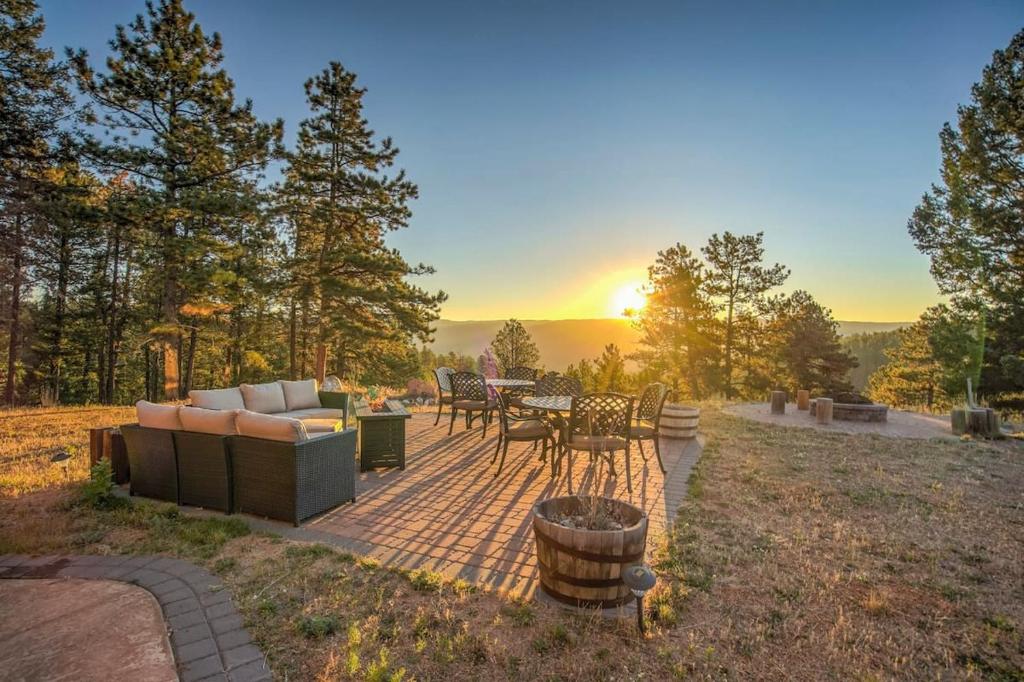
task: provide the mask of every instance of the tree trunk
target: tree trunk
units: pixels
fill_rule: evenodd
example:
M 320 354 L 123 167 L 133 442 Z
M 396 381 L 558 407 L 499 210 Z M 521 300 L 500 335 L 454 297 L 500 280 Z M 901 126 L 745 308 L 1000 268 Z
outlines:
M 54 404 L 60 405 L 64 344 L 64 332 L 67 294 L 70 265 L 70 255 L 69 242 L 66 230 L 62 229 L 58 250 L 57 290 L 55 300 L 54 325 L 51 337 L 50 368 L 51 396 Z
M 327 348 L 325 343 L 320 342 L 317 347 L 316 352 L 315 375 L 318 385 L 322 385 L 326 375 Z
M 23 215 L 15 215 L 15 225 L 12 248 L 13 253 L 12 262 L 11 297 L 9 313 L 10 317 L 7 371 L 7 376 L 4 394 L 4 402 L 9 405 L 13 405 L 17 399 L 16 388 L 16 379 L 17 361 L 20 348 L 20 335 L 21 293 L 23 274 L 22 234 L 23 224 Z
M 297 304 L 293 295 L 290 302 L 289 323 L 289 378 L 294 381 L 300 378 L 297 373 L 298 369 L 297 364 Z
M 732 363 L 732 359 L 734 335 L 734 298 L 730 296 L 728 307 L 726 325 L 725 354 L 725 365 L 724 369 L 725 379 L 725 393 L 727 399 L 733 399 L 732 371 L 733 367 Z
M 197 321 L 193 319 L 193 323 L 190 329 L 188 345 L 188 349 L 185 366 L 183 395 L 187 395 L 192 387 L 194 364 L 197 342 Z

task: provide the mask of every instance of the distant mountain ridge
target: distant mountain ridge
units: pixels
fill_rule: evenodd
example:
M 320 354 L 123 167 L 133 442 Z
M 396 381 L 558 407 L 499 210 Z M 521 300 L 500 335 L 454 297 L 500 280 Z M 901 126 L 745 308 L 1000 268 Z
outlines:
M 545 369 L 562 371 L 571 363 L 575 363 L 584 358 L 592 359 L 598 357 L 607 343 L 616 343 L 625 354 L 636 350 L 640 336 L 627 319 L 599 319 L 533 320 L 520 320 L 536 342 L 541 355 L 541 363 Z M 438 320 L 434 341 L 429 347 L 437 353 L 455 352 L 476 357 L 488 346 L 506 320 L 456 321 Z M 839 333 L 843 335 L 898 329 L 911 323 L 885 323 L 854 321 L 839 321 Z

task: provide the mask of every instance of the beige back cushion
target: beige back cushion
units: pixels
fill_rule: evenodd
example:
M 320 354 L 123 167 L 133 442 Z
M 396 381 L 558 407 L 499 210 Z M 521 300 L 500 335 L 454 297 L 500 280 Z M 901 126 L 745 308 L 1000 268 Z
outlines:
M 287 411 L 321 407 L 315 378 L 301 381 L 290 381 L 280 380 L 277 382 L 281 385 L 284 395 Z
M 204 390 L 193 390 L 189 392 L 192 406 L 212 410 L 233 410 L 245 408 L 241 391 L 236 387 L 231 388 Z
M 257 413 L 246 410 L 238 411 L 235 421 L 236 427 L 239 435 L 278 441 L 291 442 L 298 442 L 306 440 L 308 436 L 305 428 L 301 421 L 289 418 Z
M 235 421 L 238 410 L 212 410 L 193 407 L 182 407 L 179 412 L 179 416 L 183 429 L 187 431 L 219 435 L 233 435 L 237 433 Z
M 182 424 L 179 418 L 179 405 L 161 405 L 141 400 L 136 403 L 137 419 L 140 426 L 151 428 L 174 430 L 182 430 Z
M 278 413 L 287 411 L 283 389 L 278 382 L 253 385 L 242 383 L 240 387 L 246 410 L 266 414 Z

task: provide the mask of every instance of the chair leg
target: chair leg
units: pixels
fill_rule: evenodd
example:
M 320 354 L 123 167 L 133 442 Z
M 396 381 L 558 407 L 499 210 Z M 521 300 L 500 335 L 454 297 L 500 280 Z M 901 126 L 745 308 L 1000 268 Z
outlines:
M 637 438 L 637 442 L 640 452 L 641 455 L 644 461 L 647 459 L 643 448 L 643 439 L 639 438 Z
M 481 420 L 483 424 L 483 429 L 481 438 L 485 440 L 487 428 L 489 422 L 490 412 L 486 411 L 481 413 Z
M 572 480 L 573 458 L 573 452 L 572 448 L 567 448 L 568 465 L 567 478 L 567 484 L 569 495 L 573 494 Z
M 501 473 L 507 452 L 509 443 L 509 439 L 506 439 L 502 450 L 501 457 L 498 468 L 495 474 L 496 478 Z
M 542 462 L 546 461 L 546 455 L 548 447 L 548 439 L 544 438 L 542 442 L 543 446 L 541 453 L 538 460 Z M 537 440 L 534 443 L 534 450 L 536 450 Z
M 627 445 L 625 452 L 625 465 L 626 475 L 627 489 L 629 493 L 632 493 L 631 480 L 630 452 Z
M 439 399 L 438 406 L 438 410 L 434 426 L 437 426 L 439 422 L 441 416 L 443 404 L 440 400 L 440 397 Z
M 535 440 L 533 444 L 533 451 L 535 452 L 537 449 L 539 441 L 537 441 Z
M 451 411 L 450 422 L 448 435 L 451 437 L 454 424 L 456 418 L 457 410 L 452 406 Z
M 660 468 L 663 474 L 668 474 L 663 462 L 662 458 L 660 454 L 660 437 L 655 433 L 654 442 L 654 446 L 657 459 Z
M 495 452 L 492 458 L 492 465 L 495 462 L 497 455 L 502 443 L 503 437 L 501 433 L 499 433 L 496 446 Z

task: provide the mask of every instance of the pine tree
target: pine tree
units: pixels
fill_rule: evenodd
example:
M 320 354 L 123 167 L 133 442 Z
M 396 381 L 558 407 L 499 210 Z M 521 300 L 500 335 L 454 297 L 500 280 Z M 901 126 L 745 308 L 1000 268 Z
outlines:
M 109 139 L 87 134 L 83 147 L 85 157 L 107 172 L 126 172 L 133 183 L 148 192 L 147 220 L 154 252 L 147 265 L 156 269 L 153 278 L 156 322 L 151 329 L 162 356 L 163 397 L 179 398 L 181 334 L 179 308 L 191 293 L 182 289 L 191 246 L 201 243 L 212 222 L 245 212 L 255 200 L 249 193 L 252 178 L 260 173 L 277 149 L 282 135 L 281 121 L 266 125 L 255 118 L 250 100 L 238 105 L 233 97 L 234 84 L 224 70 L 220 35 L 207 36 L 179 0 L 162 0 L 157 5 L 147 2 L 145 15 L 138 15 L 127 27 L 118 25 L 105 75 L 94 72 L 84 52 L 70 54 L 80 88 L 96 108 L 89 121 L 114 133 Z
M 974 352 L 978 345 L 975 336 L 977 328 L 976 319 L 944 304 L 927 309 L 918 321 L 899 332 L 900 344 L 888 353 L 888 362 L 869 377 L 868 392 L 872 399 L 900 407 L 947 408 L 965 396 L 967 378 L 975 376 L 980 366 L 980 357 Z
M 789 296 L 778 298 L 771 302 L 773 316 L 767 327 L 772 346 L 772 356 L 776 363 L 774 378 L 775 387 L 787 388 L 793 395 L 797 389 L 807 389 L 828 394 L 851 391 L 852 387 L 847 379 L 850 370 L 857 365 L 857 360 L 843 348 L 838 332 L 838 326 L 830 311 L 822 306 L 807 292 L 798 289 Z
M 410 276 L 429 274 L 434 270 L 423 264 L 412 266 L 385 243 L 386 233 L 406 226 L 412 214 L 407 203 L 417 196 L 417 187 L 400 171 L 391 177 L 384 172 L 394 164 L 399 151 L 388 137 L 378 141 L 362 113 L 364 90 L 356 86 L 356 76 L 335 62 L 304 85 L 311 115 L 299 125 L 297 149 L 289 155 L 285 181 L 279 192 L 283 209 L 291 223 L 291 354 L 293 373 L 299 361 L 305 368 L 309 334 L 315 329 L 315 374 L 321 381 L 326 373 L 329 347 L 335 349 L 335 372 L 353 378 L 360 358 L 382 342 L 409 345 L 414 340 L 428 341 L 440 303 L 446 299 L 444 293 L 431 294 L 407 281 Z
M 707 262 L 706 283 L 708 292 L 719 300 L 720 307 L 725 310 L 723 361 L 723 379 L 725 396 L 730 399 L 735 396 L 734 364 L 737 338 L 737 317 L 742 314 L 749 313 L 762 303 L 767 292 L 783 284 L 788 277 L 790 271 L 781 264 L 764 267 L 763 231 L 753 235 L 734 235 L 727 231 L 720 236 L 714 233 L 702 251 Z
M 907 226 L 918 248 L 931 258 L 931 271 L 942 292 L 953 296 L 953 303 L 979 322 L 974 336 L 980 345 L 988 338 L 991 346 L 983 351 L 986 359 L 982 385 L 989 393 L 1024 390 L 1024 200 L 1024 100 L 1024 31 L 1018 32 L 1006 48 L 995 52 L 980 81 L 971 88 L 971 103 L 958 108 L 957 126 L 945 124 L 939 136 L 942 155 L 941 182 L 924 195 Z
M 530 334 L 519 320 L 513 318 L 506 321 L 491 342 L 491 348 L 498 363 L 502 375 L 506 374 L 512 367 L 535 367 L 540 358 L 539 351 Z
M 704 265 L 684 244 L 677 244 L 667 250 L 659 251 L 655 263 L 648 268 L 647 303 L 636 315 L 634 326 L 640 333 L 640 349 L 632 356 L 656 376 L 668 381 L 675 391 L 684 391 L 699 400 L 713 384 L 717 353 L 714 336 L 718 325 L 714 317 L 714 307 L 706 290 Z
M 66 73 L 64 65 L 54 62 L 52 51 L 38 46 L 45 27 L 34 0 L 0 0 L 0 243 L 7 302 L 7 352 L 6 375 L 3 400 L 12 405 L 17 399 L 18 362 L 22 349 L 22 303 L 30 284 L 27 279 L 29 262 L 28 248 L 34 221 L 38 216 L 38 194 L 45 189 L 45 171 L 56 159 L 65 139 L 61 126 L 69 117 L 71 100 L 65 85 Z

